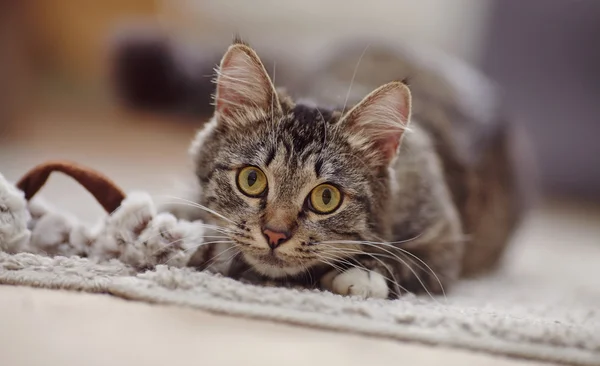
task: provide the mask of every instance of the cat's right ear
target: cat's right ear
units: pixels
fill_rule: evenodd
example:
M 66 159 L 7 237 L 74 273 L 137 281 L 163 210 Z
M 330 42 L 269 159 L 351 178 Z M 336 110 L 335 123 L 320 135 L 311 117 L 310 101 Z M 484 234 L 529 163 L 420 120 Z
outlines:
M 234 43 L 226 52 L 217 71 L 215 102 L 215 112 L 218 122 L 240 125 L 258 116 L 264 115 L 268 116 L 281 109 L 276 91 L 264 66 L 255 51 L 243 43 Z

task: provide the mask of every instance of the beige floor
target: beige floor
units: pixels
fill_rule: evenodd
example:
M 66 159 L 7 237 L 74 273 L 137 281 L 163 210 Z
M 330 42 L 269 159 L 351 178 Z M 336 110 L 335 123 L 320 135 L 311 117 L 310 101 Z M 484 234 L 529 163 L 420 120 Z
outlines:
M 0 364 L 14 366 L 29 365 L 156 365 L 195 364 L 218 365 L 357 365 L 372 364 L 433 365 L 489 365 L 493 366 L 540 365 L 531 362 L 508 359 L 459 350 L 371 338 L 279 324 L 215 315 L 196 310 L 129 302 L 108 296 L 0 286 Z M 127 190 L 142 189 L 158 194 L 188 171 L 185 161 L 187 145 L 197 124 L 167 123 L 163 120 L 137 116 L 126 116 L 104 110 L 65 111 L 53 109 L 36 113 L 0 139 L 0 171 L 10 179 L 15 180 L 30 168 L 44 160 L 66 158 L 90 165 L 107 174 Z M 94 220 L 102 215 L 101 210 L 82 189 L 64 177 L 52 177 L 43 193 L 51 202 L 87 220 Z
M 46 365 L 112 365 L 209 365 L 341 365 L 348 366 L 374 364 L 429 365 L 484 365 L 497 366 L 540 365 L 536 363 L 511 360 L 463 351 L 390 341 L 265 322 L 214 315 L 201 311 L 125 301 L 107 296 L 13 287 L 0 287 L 0 355 L 3 365 L 17 366 Z

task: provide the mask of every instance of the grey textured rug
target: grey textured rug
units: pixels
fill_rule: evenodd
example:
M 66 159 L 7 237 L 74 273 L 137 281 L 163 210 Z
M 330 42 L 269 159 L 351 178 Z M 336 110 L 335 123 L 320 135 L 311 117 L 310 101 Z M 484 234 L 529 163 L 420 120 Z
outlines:
M 600 365 L 600 242 L 600 228 L 585 223 L 578 216 L 566 221 L 563 216 L 545 212 L 535 215 L 518 237 L 505 267 L 493 276 L 463 282 L 452 290 L 447 298 L 405 297 L 396 301 L 360 300 L 314 291 L 304 291 L 250 286 L 229 279 L 190 270 L 160 266 L 149 272 L 137 274 L 117 261 L 99 265 L 82 258 L 46 257 L 27 253 L 13 254 L 0 253 L 0 283 L 107 293 L 133 300 L 187 306 L 220 313 L 273 320 L 327 329 L 347 331 L 388 338 L 457 347 L 503 355 L 550 361 L 572 365 Z

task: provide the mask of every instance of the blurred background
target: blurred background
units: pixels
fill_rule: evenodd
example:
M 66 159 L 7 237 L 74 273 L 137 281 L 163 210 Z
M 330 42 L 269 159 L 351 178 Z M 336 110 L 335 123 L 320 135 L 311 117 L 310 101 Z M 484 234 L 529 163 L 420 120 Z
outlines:
M 185 152 L 191 137 L 209 115 L 212 71 L 235 33 L 241 34 L 256 48 L 278 84 L 301 93 L 311 89 L 305 83 L 319 83 L 312 75 L 346 43 L 363 50 L 375 40 L 388 45 L 414 44 L 441 51 L 477 68 L 495 82 L 507 113 L 516 117 L 529 133 L 540 167 L 540 180 L 545 196 L 583 203 L 600 200 L 600 144 L 595 142 L 600 133 L 600 2 L 589 0 L 430 0 L 412 1 L 372 0 L 368 2 L 326 1 L 160 0 L 0 0 L 0 171 L 13 181 L 42 160 L 66 158 L 93 166 L 113 178 L 126 189 L 142 189 L 156 192 L 176 182 L 181 174 L 190 173 Z M 78 196 L 81 189 L 57 176 L 46 189 L 59 200 Z M 60 205 L 81 216 L 94 217 L 100 212 L 83 209 L 78 199 L 65 199 Z M 354 66 L 360 57 L 359 51 L 347 60 Z

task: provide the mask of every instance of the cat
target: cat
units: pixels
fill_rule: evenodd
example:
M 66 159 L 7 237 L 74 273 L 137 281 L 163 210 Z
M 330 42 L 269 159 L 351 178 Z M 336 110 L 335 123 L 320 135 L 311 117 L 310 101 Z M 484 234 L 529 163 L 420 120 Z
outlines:
M 317 287 L 337 294 L 380 299 L 396 298 L 405 293 L 443 294 L 461 275 L 471 275 L 494 267 L 522 216 L 516 173 L 510 153 L 511 129 L 506 121 L 498 120 L 485 138 L 477 159 L 466 161 L 458 155 L 452 124 L 443 119 L 434 120 L 426 113 L 413 114 L 411 88 L 405 81 L 391 81 L 376 88 L 355 105 L 329 109 L 295 101 L 282 90 L 276 88 L 256 52 L 246 43 L 236 39 L 222 58 L 217 75 L 213 117 L 196 136 L 190 149 L 194 164 L 198 190 L 193 199 L 202 210 L 186 210 L 187 218 L 203 220 L 213 227 L 213 237 L 222 238 L 221 242 L 202 246 L 192 262 L 200 269 L 207 269 L 212 262 L 228 253 L 229 264 L 218 271 L 235 278 L 250 278 L 287 286 Z

